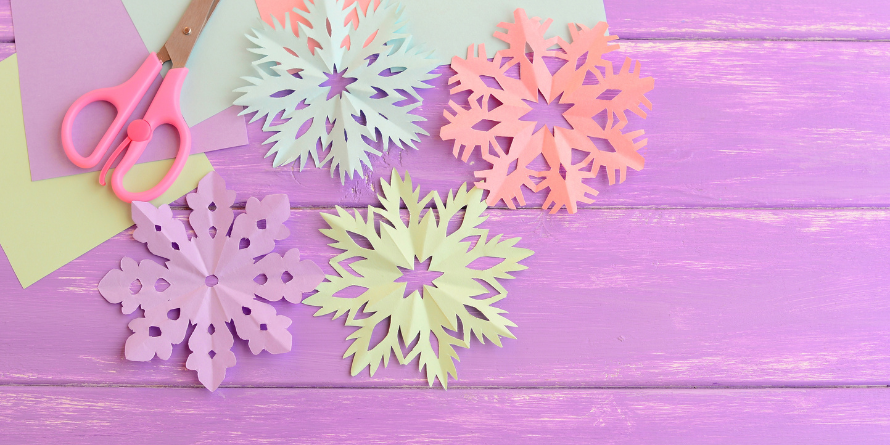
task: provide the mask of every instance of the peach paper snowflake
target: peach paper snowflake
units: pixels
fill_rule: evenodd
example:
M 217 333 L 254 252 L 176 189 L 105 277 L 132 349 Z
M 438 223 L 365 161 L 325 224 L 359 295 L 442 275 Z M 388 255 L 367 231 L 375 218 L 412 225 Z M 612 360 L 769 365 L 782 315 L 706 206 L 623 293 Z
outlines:
M 287 238 L 289 231 L 283 224 L 291 214 L 287 195 L 270 195 L 261 200 L 249 198 L 245 212 L 236 218 L 231 207 L 235 199 L 235 192 L 227 190 L 219 174 L 212 172 L 199 182 L 198 191 L 187 196 L 187 202 L 192 211 L 188 220 L 196 236 L 190 237 L 185 226 L 175 219 L 169 206 L 155 207 L 149 203 L 137 202 L 132 203 L 132 215 L 137 227 L 133 235 L 136 240 L 145 243 L 151 253 L 168 260 L 163 266 L 152 260 L 136 261 L 127 257 L 122 260 L 120 269 L 111 270 L 99 283 L 99 291 L 108 302 L 122 304 L 122 312 L 129 315 L 141 307 L 145 315 L 130 321 L 129 326 L 133 333 L 126 342 L 125 355 L 128 360 L 149 361 L 156 355 L 165 360 L 171 356 L 172 346 L 183 342 L 190 324 L 196 326 L 187 343 L 191 353 L 186 363 L 186 368 L 197 371 L 200 382 L 210 390 L 215 390 L 225 378 L 226 369 L 235 365 L 234 339 L 227 324 L 231 322 L 238 336 L 248 341 L 250 351 L 257 355 L 264 350 L 276 354 L 291 351 L 292 338 L 287 329 L 291 324 L 290 318 L 276 314 L 276 309 L 258 298 L 276 302 L 283 298 L 292 303 L 299 303 L 303 293 L 314 289 L 324 278 L 323 272 L 314 262 L 300 259 L 299 250 L 291 249 L 282 256 L 272 252 L 276 241 Z
M 608 25 L 602 21 L 592 28 L 570 24 L 571 43 L 558 37 L 544 38 L 551 21 L 527 17 L 524 9 L 514 11 L 515 22 L 499 24 L 507 33 L 498 32 L 494 35 L 509 44 L 509 48 L 497 52 L 493 60 L 487 60 L 484 45 L 479 45 L 479 56 L 474 56 L 474 46 L 470 46 L 466 60 L 455 57 L 451 64 L 456 73 L 449 81 L 460 84 L 451 90 L 452 94 L 469 91 L 469 110 L 450 101 L 454 114 L 444 111 L 448 122 L 441 130 L 443 140 L 454 140 L 454 155 L 466 162 L 478 146 L 483 159 L 493 165 L 490 169 L 476 172 L 476 186 L 488 191 L 487 201 L 490 206 L 502 200 L 510 209 L 515 208 L 514 200 L 524 206 L 523 185 L 534 192 L 550 189 L 543 208 L 556 212 L 563 207 L 575 214 L 579 203 L 591 203 L 598 192 L 583 181 L 597 176 L 600 168 L 605 167 L 610 184 L 614 184 L 618 171 L 620 183 L 625 180 L 628 167 L 638 171 L 643 168 L 644 160 L 639 150 L 646 146 L 647 139 L 634 141 L 644 134 L 643 130 L 623 132 L 628 122 L 627 110 L 646 118 L 642 105 L 651 110 L 652 104 L 644 95 L 654 88 L 654 79 L 640 77 L 640 63 L 627 58 L 617 73 L 603 55 L 620 48 L 618 44 L 609 44 L 618 36 L 605 36 Z M 534 110 L 547 107 L 562 110 L 562 123 L 536 121 Z M 562 66 L 552 72 L 545 63 L 545 57 L 559 59 Z M 536 170 L 533 161 L 542 155 L 546 165 L 543 170 Z M 507 75 L 517 64 L 519 69 L 519 79 Z M 538 184 L 531 178 L 542 178 Z

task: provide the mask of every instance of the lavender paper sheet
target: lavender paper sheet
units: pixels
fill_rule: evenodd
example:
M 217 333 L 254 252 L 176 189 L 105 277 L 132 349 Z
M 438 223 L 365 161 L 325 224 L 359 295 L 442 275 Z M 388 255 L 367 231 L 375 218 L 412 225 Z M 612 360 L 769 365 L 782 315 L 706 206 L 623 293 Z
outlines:
M 149 54 L 120 0 L 89 0 L 67 1 L 43 0 L 12 0 L 25 128 L 32 180 L 36 181 L 100 170 L 105 160 L 90 170 L 80 168 L 71 163 L 62 151 L 60 134 L 61 122 L 69 106 L 79 97 L 90 90 L 118 85 L 131 77 Z M 232 107 L 193 127 L 192 154 L 244 145 L 248 142 L 245 121 L 237 115 L 241 107 Z M 76 146 L 82 154 L 90 153 L 112 120 L 115 112 L 111 104 L 101 103 L 88 106 L 75 122 L 73 138 Z M 168 126 L 164 126 L 156 132 L 151 144 L 140 159 L 139 163 L 173 158 L 178 144 L 177 134 Z M 130 119 L 142 117 L 161 81 L 160 76 Z M 125 130 L 111 146 L 116 147 L 123 139 Z

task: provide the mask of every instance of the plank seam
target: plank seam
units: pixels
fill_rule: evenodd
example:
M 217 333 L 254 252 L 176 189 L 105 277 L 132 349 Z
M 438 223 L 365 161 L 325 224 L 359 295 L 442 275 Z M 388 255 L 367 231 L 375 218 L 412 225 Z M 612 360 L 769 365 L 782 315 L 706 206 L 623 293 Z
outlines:
M 739 37 L 702 37 L 698 38 L 694 37 L 620 37 L 621 41 L 675 41 L 708 42 L 737 41 L 746 42 L 843 42 L 866 43 L 885 43 L 890 42 L 890 38 L 865 39 L 857 38 L 829 38 L 819 37 L 807 38 L 775 37 L 761 37 L 757 38 Z M 15 44 L 15 39 L 7 40 L 4 39 L 0 40 L 0 44 Z
M 487 390 L 600 390 L 616 391 L 635 390 L 669 391 L 678 390 L 775 390 L 802 389 L 821 390 L 844 389 L 890 389 L 890 385 L 734 385 L 703 385 L 697 386 L 680 385 L 676 386 L 455 386 L 446 391 Z M 445 391 L 441 387 L 413 386 L 320 386 L 300 385 L 294 386 L 254 385 L 219 386 L 220 389 L 234 390 L 265 389 L 305 389 L 328 390 L 406 390 L 429 391 Z M 0 388 L 150 388 L 173 389 L 204 389 L 203 385 L 154 385 L 99 383 L 57 384 L 34 384 L 0 383 Z
M 679 210 L 700 211 L 815 211 L 838 212 L 853 211 L 857 212 L 866 211 L 872 211 L 879 212 L 890 211 L 890 207 L 804 207 L 681 207 L 659 206 L 616 206 L 612 207 L 579 207 L 578 211 L 617 211 L 642 210 L 675 211 Z M 289 210 L 333 210 L 337 207 L 348 209 L 366 209 L 369 205 L 355 204 L 337 204 L 332 206 L 292 206 Z M 521 211 L 540 211 L 547 215 L 551 214 L 539 207 L 518 207 L 514 209 L 509 209 L 505 207 L 490 207 L 486 210 Z M 187 205 L 170 205 L 171 210 L 187 211 L 191 209 Z M 245 205 L 240 203 L 232 206 L 233 210 L 245 210 Z M 565 211 L 554 215 L 566 215 Z M 375 208 L 378 205 L 372 204 Z
M 706 38 L 682 37 L 620 37 L 620 41 L 678 41 L 701 42 L 731 42 L 735 41 L 744 42 L 816 42 L 871 43 L 883 43 L 890 42 L 890 38 L 869 39 L 849 38 L 821 38 L 817 37 L 811 38 L 790 38 L 776 37 L 772 38 L 768 37 L 758 38 L 731 37 L 719 38 L 710 37 Z

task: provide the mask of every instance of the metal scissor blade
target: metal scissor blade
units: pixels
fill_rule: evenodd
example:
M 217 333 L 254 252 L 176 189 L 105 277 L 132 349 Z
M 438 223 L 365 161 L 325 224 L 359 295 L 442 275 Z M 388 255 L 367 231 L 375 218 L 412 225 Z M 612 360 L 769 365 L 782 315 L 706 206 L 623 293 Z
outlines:
M 220 0 L 192 0 L 179 22 L 164 45 L 158 52 L 158 56 L 161 62 L 171 61 L 174 68 L 184 68 L 192 50 Z

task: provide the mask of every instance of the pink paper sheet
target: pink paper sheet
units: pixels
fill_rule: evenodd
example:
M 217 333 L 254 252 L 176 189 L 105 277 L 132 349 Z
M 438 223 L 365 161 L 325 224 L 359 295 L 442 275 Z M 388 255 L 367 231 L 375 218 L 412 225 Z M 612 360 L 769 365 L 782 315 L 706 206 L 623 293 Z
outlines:
M 51 0 L 11 0 L 15 28 L 24 116 L 32 181 L 88 172 L 72 164 L 62 151 L 60 136 L 61 121 L 69 106 L 81 95 L 93 89 L 115 86 L 130 78 L 147 56 L 148 52 L 120 0 L 83 0 L 62 2 Z M 192 154 L 248 144 L 244 119 L 238 116 L 241 107 L 233 107 L 192 128 Z M 113 118 L 114 110 L 110 104 L 91 105 L 75 124 L 74 141 L 80 152 L 84 154 L 91 152 Z M 174 158 L 178 144 L 176 132 L 161 128 L 139 162 L 146 162 Z M 160 83 L 160 76 L 131 118 L 142 117 Z M 98 171 L 104 165 L 103 161 L 89 171 Z M 117 146 L 124 133 L 111 146 Z

